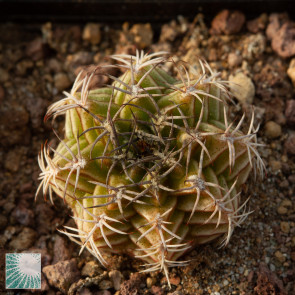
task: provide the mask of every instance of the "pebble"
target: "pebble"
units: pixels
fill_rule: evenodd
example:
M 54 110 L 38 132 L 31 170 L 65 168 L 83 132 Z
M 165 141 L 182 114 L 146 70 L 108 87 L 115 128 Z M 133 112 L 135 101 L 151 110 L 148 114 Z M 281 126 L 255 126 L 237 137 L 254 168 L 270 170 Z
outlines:
M 229 81 L 233 83 L 230 84 L 231 91 L 236 98 L 243 104 L 247 103 L 252 105 L 255 93 L 255 87 L 251 79 L 241 72 L 240 72 L 233 76 L 232 75 L 229 77 Z
M 271 44 L 272 48 L 280 57 L 287 58 L 293 56 L 295 53 L 295 27 L 293 22 L 286 22 L 278 31 L 273 38 Z
M 88 23 L 84 28 L 82 36 L 83 40 L 90 42 L 92 45 L 96 45 L 100 43 L 101 39 L 100 25 L 96 23 Z
M 113 286 L 112 282 L 108 280 L 101 280 L 103 281 L 99 282 L 99 284 L 98 284 L 100 289 L 102 290 L 106 290 L 112 288 Z
M 68 293 L 67 292 L 71 284 L 78 280 L 80 276 L 80 274 L 77 267 L 75 259 L 65 261 L 61 261 L 53 265 L 44 266 L 42 270 L 46 277 L 50 285 L 56 288 L 57 288 L 64 293 Z
M 17 207 L 13 210 L 12 214 L 13 218 L 20 224 L 24 225 L 25 226 L 33 226 L 34 224 L 34 214 L 33 210 L 29 209 L 25 204 L 21 203 L 17 205 Z
M 71 81 L 69 79 L 67 74 L 63 73 L 59 73 L 54 76 L 54 84 L 56 88 L 60 91 L 61 91 L 65 90 L 71 86 Z
M 295 124 L 295 99 L 291 99 L 286 102 L 285 114 L 287 122 L 289 125 L 294 126 Z M 294 77 L 295 79 L 295 76 Z M 295 83 L 295 80 L 294 81 Z
M 275 254 L 275 256 L 280 263 L 284 263 L 286 259 L 286 258 L 280 251 L 276 251 Z
M 94 277 L 98 275 L 102 272 L 102 269 L 101 269 L 96 261 L 89 261 L 88 263 L 87 261 L 83 267 L 81 272 L 82 276 L 89 277 Z
M 54 264 L 60 261 L 68 260 L 71 258 L 71 254 L 70 249 L 72 248 L 68 246 L 66 240 L 62 237 L 58 235 L 55 236 L 55 241 L 53 249 L 54 256 L 53 254 L 53 260 L 52 264 Z
M 10 76 L 7 70 L 6 70 L 2 68 L 0 68 L 0 82 L 3 83 L 7 82 L 10 78 Z
M 170 283 L 173 285 L 178 286 L 180 283 L 180 279 L 177 275 L 176 277 L 173 277 L 169 279 Z
M 259 16 L 259 17 L 254 19 L 247 22 L 247 28 L 250 32 L 254 33 L 258 33 L 259 31 L 263 31 L 265 28 L 268 21 L 268 15 L 265 13 L 264 13 Z
M 215 16 L 211 24 L 211 26 L 210 33 L 214 35 L 224 34 L 229 35 L 238 33 L 241 29 L 245 21 L 245 15 L 239 11 L 235 11 L 223 10 Z
M 291 132 L 285 142 L 284 146 L 287 153 L 293 155 L 295 155 L 295 132 Z
M 0 215 L 0 230 L 1 232 L 4 228 L 5 230 L 5 228 L 7 224 L 7 217 L 5 215 L 1 214 Z
M 121 280 L 122 282 L 123 276 L 120 271 L 116 270 L 113 270 L 109 272 L 109 276 L 113 284 L 115 290 L 120 290 Z
M 295 86 L 295 58 L 291 59 L 287 72 L 287 73 L 291 80 L 294 86 Z
M 18 149 L 11 149 L 7 154 L 5 158 L 5 162 L 4 165 L 5 169 L 6 169 L 12 172 L 16 172 L 18 171 L 20 166 L 20 162 L 22 155 L 19 151 Z
M 229 281 L 225 279 L 224 281 L 223 279 L 223 286 L 225 286 L 229 285 Z
M 26 227 L 9 243 L 9 245 L 10 247 L 17 250 L 24 250 L 29 248 L 32 247 L 35 242 L 36 236 L 37 238 L 37 233 L 33 229 Z
M 4 88 L 0 85 L 0 104 L 5 97 L 5 92 Z
M 130 28 L 130 33 L 134 35 L 134 41 L 140 50 L 150 46 L 153 42 L 153 32 L 150 23 L 146 23 L 148 24 L 137 24 L 133 25 L 131 29 Z
M 36 38 L 27 45 L 26 50 L 26 54 L 35 61 L 42 59 L 44 56 L 44 46 L 42 38 Z
M 266 137 L 270 138 L 271 139 L 277 138 L 277 137 L 281 136 L 282 132 L 282 129 L 280 125 L 273 121 L 268 121 L 265 125 L 265 133 Z
M 287 234 L 288 234 L 290 230 L 290 226 L 288 222 L 283 221 L 280 223 L 280 227 L 282 231 L 283 232 Z
M 242 61 L 242 56 L 240 55 L 238 55 L 234 53 L 229 53 L 228 58 L 228 64 L 230 68 L 233 68 L 238 66 L 241 65 Z
M 146 282 L 147 288 L 151 288 L 155 283 L 155 280 L 152 278 L 148 277 L 146 280 Z
M 269 165 L 274 173 L 275 172 L 276 172 L 282 169 L 282 163 L 279 161 L 275 160 L 271 160 L 269 163 Z

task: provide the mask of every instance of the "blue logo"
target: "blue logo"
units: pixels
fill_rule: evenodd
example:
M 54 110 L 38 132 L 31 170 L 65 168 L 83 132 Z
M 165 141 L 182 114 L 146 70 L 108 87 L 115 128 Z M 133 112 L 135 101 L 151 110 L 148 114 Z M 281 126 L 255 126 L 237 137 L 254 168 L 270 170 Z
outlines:
M 29 253 L 11 253 L 6 255 L 6 289 L 41 289 L 41 254 Z

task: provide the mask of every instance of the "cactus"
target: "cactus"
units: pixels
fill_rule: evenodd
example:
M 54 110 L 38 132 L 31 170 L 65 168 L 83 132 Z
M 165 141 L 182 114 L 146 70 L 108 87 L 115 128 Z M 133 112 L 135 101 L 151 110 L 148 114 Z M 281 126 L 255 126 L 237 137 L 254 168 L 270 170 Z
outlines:
M 99 74 L 100 68 L 82 78 L 78 75 L 70 93 L 64 91 L 65 97 L 48 108 L 47 117 L 65 116 L 65 135 L 63 140 L 55 133 L 60 142 L 56 150 L 45 143 L 38 158 L 41 171 L 40 182 L 36 195 L 42 188 L 44 196 L 48 192 L 52 201 L 52 190 L 72 209 L 77 228 L 65 227 L 64 233 L 81 245 L 81 252 L 86 248 L 106 267 L 105 255 L 109 253 L 126 253 L 145 261 L 143 272 L 162 270 L 166 276 L 169 285 L 168 267 L 185 266 L 189 261 L 177 261 L 182 255 L 196 246 L 219 238 L 221 245 L 227 245 L 235 227 L 240 225 L 250 213 L 247 209 L 247 201 L 241 202 L 241 185 L 245 183 L 251 170 L 263 176 L 264 164 L 257 151 L 258 145 L 256 135 L 259 127 L 254 128 L 254 112 L 246 134 L 240 130 L 245 114 L 236 125 L 228 119 L 228 103 L 232 101 L 227 81 L 222 81 L 206 62 L 200 59 L 199 74 L 190 75 L 184 64 L 178 66 L 163 52 L 148 55 L 137 51 L 136 56 L 118 55 L 111 56 L 125 72 L 121 77 L 107 76 L 113 81 L 111 85 L 93 90 L 88 89 L 94 75 Z M 173 63 L 180 79 L 175 78 L 162 69 L 161 65 L 169 60 Z

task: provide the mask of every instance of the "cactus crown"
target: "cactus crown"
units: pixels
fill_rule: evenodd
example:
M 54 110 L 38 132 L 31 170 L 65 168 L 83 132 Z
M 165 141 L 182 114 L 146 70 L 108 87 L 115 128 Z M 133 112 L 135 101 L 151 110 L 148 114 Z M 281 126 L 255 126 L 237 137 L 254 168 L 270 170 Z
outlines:
M 93 77 L 100 68 L 82 78 L 79 73 L 70 93 L 64 92 L 65 98 L 53 104 L 48 110 L 47 117 L 65 115 L 65 135 L 63 140 L 56 134 L 60 142 L 56 150 L 48 145 L 44 146 L 38 159 L 41 170 L 40 177 L 41 182 L 36 194 L 42 189 L 45 195 L 48 191 L 52 202 L 52 190 L 71 207 L 78 228 L 65 227 L 64 233 L 81 245 L 81 252 L 86 247 L 103 265 L 107 265 L 104 255 L 110 252 L 120 253 L 125 252 L 146 261 L 144 272 L 162 270 L 168 278 L 168 267 L 187 265 L 188 261 L 176 261 L 179 257 L 196 245 L 208 242 L 223 235 L 221 245 L 227 245 L 235 227 L 240 225 L 248 215 L 246 202 L 240 203 L 240 187 L 247 179 L 252 167 L 255 173 L 263 174 L 264 165 L 257 151 L 258 144 L 256 136 L 258 129 L 254 127 L 254 113 L 246 135 L 240 131 L 244 115 L 235 127 L 233 122 L 229 122 L 227 102 L 231 100 L 226 81 L 220 80 L 205 61 L 200 60 L 200 73 L 192 78 L 184 65 L 176 68 L 181 80 L 174 78 L 161 68 L 161 64 L 169 59 L 164 51 L 147 55 L 137 51 L 136 56 L 124 55 L 112 56 L 126 72 L 120 77 L 108 76 L 114 83 L 103 88 L 88 90 Z M 52 150 L 55 156 L 50 156 Z

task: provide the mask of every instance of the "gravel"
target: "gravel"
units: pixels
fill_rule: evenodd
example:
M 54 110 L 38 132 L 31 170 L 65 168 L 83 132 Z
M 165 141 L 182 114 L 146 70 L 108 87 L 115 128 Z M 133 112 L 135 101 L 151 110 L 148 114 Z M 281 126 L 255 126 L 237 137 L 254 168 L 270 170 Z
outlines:
M 294 24 L 286 14 L 262 15 L 255 19 L 246 19 L 242 12 L 221 11 L 214 19 L 211 26 L 201 13 L 191 22 L 182 17 L 165 24 L 160 28 L 153 24 L 123 24 L 122 28 L 108 24 L 22 24 L 0 24 L 0 136 L 1 140 L 0 161 L 0 259 L 2 263 L 5 252 L 26 251 L 34 250 L 42 254 L 42 265 L 43 269 L 42 288 L 49 294 L 102 294 L 106 295 L 155 294 L 183 295 L 188 294 L 293 294 L 295 290 L 294 280 L 295 240 L 295 207 L 294 203 L 295 175 L 294 87 L 293 62 L 286 57 L 294 57 Z M 85 251 L 79 256 L 79 247 L 56 232 L 65 226 L 73 226 L 69 212 L 61 200 L 54 198 L 54 206 L 40 195 L 34 203 L 34 197 L 38 184 L 39 171 L 37 157 L 42 142 L 48 138 L 52 148 L 56 144 L 49 124 L 42 120 L 48 105 L 63 97 L 62 91 L 67 89 L 73 81 L 77 72 L 89 65 L 104 65 L 109 62 L 108 55 L 123 53 L 134 54 L 136 48 L 148 51 L 168 50 L 172 52 L 174 61 L 184 60 L 192 65 L 197 64 L 198 56 L 204 57 L 215 71 L 219 71 L 222 79 L 233 77 L 234 81 L 245 86 L 245 91 L 237 95 L 236 106 L 231 107 L 232 113 L 240 117 L 245 113 L 244 128 L 250 122 L 253 104 L 256 115 L 256 124 L 261 124 L 257 137 L 259 142 L 266 145 L 259 150 L 267 168 L 267 173 L 263 182 L 253 179 L 243 188 L 242 199 L 251 195 L 249 206 L 253 212 L 241 227 L 236 229 L 228 247 L 220 249 L 214 243 L 200 246 L 181 259 L 192 261 L 187 267 L 170 269 L 171 291 L 162 273 L 139 273 L 141 262 L 126 256 L 110 255 L 110 267 L 107 271 L 97 264 L 95 258 Z M 58 131 L 64 124 L 59 117 L 54 126 Z M 100 86 L 110 81 L 98 78 L 95 83 Z M 0 277 L 4 277 L 4 269 L 0 267 Z M 113 76 L 118 73 L 107 72 Z M 169 69 L 171 63 L 164 66 Z

